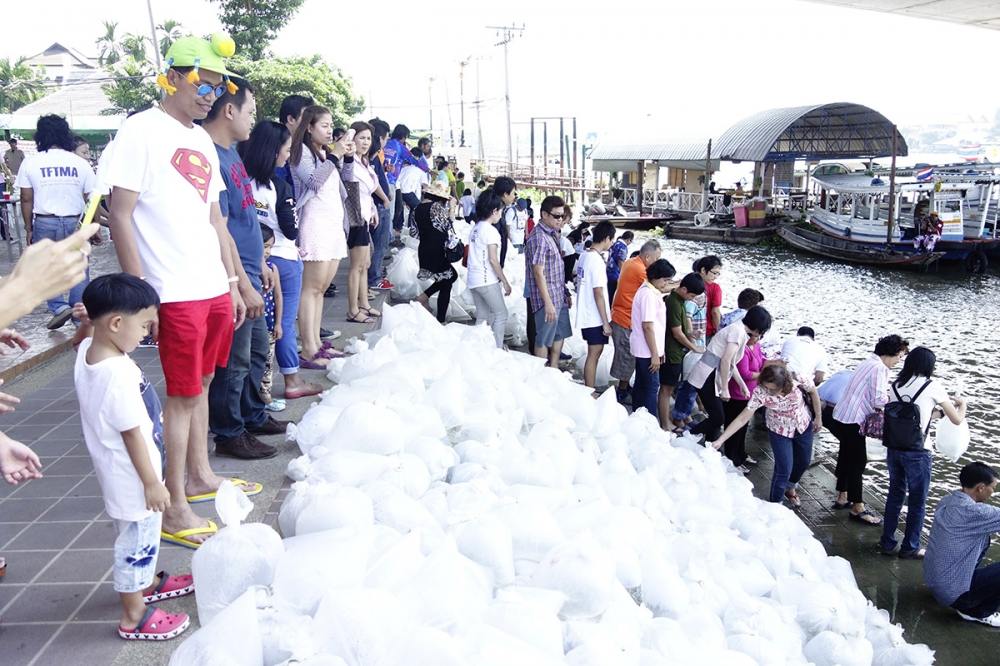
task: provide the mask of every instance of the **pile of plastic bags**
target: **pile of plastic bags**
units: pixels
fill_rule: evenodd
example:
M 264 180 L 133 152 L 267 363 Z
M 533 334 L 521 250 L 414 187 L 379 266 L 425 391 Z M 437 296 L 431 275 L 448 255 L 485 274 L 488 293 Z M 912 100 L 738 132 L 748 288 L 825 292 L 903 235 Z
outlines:
M 334 362 L 329 375 L 338 382 L 289 434 L 303 453 L 287 466 L 294 485 L 279 515 L 283 549 L 252 525 L 229 524 L 197 554 L 195 573 L 202 627 L 174 652 L 171 664 L 247 664 L 488 666 L 726 664 L 917 665 L 934 663 L 928 646 L 907 644 L 902 629 L 861 595 L 848 561 L 830 556 L 791 510 L 753 498 L 750 483 L 716 452 L 663 432 L 644 410 L 629 416 L 610 391 L 595 401 L 586 388 L 531 356 L 497 350 L 487 327 L 439 326 L 423 308 L 410 305 L 385 308 L 383 328 L 355 346 L 358 354 Z

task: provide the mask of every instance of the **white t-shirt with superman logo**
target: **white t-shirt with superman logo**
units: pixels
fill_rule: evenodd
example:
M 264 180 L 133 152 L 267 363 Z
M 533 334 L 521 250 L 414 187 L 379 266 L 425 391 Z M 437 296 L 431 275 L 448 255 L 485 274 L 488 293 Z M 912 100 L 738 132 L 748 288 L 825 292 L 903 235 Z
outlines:
M 107 185 L 139 193 L 133 217 L 133 223 L 145 277 L 165 303 L 197 301 L 218 297 L 229 290 L 226 273 L 221 257 L 217 233 L 210 223 L 210 209 L 225 188 L 215 147 L 209 135 L 199 126 L 186 127 L 158 107 L 134 115 L 125 121 L 115 139 L 113 154 L 107 166 Z

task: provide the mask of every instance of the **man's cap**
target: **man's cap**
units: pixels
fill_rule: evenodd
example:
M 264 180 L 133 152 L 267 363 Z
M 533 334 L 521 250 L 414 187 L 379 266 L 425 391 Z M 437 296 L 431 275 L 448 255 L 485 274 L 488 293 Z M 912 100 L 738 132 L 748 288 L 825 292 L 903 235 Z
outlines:
M 183 67 L 194 67 L 219 73 L 224 76 L 230 75 L 225 63 L 224 59 L 232 56 L 235 52 L 235 44 L 231 37 L 224 33 L 217 33 L 212 36 L 211 41 L 195 36 L 188 36 L 180 38 L 173 42 L 166 52 L 165 57 L 170 66 Z

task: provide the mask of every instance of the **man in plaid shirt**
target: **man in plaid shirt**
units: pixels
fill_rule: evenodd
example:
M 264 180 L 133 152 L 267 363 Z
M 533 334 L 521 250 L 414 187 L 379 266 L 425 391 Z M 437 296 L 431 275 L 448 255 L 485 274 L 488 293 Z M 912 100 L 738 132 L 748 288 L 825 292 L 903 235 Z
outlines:
M 542 201 L 540 223 L 536 225 L 526 241 L 526 291 L 536 330 L 534 345 L 534 355 L 548 359 L 549 367 L 557 367 L 564 339 L 573 334 L 569 317 L 570 295 L 565 283 L 565 268 L 560 247 L 560 238 L 565 219 L 565 203 L 561 197 L 549 196 Z

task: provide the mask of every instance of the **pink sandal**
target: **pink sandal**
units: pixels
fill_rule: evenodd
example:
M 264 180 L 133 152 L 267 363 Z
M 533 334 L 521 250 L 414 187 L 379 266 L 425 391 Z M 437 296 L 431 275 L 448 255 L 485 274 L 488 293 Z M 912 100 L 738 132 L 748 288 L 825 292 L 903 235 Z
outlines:
M 131 630 L 118 626 L 118 635 L 125 640 L 142 640 L 159 641 L 172 639 L 184 632 L 190 624 L 190 617 L 184 613 L 169 614 L 159 608 L 149 607 L 137 627 Z
M 144 602 L 147 604 L 158 602 L 166 599 L 184 596 L 193 593 L 195 588 L 193 578 L 190 574 L 172 576 L 164 571 L 160 571 L 156 576 L 161 580 L 152 593 L 144 596 Z

